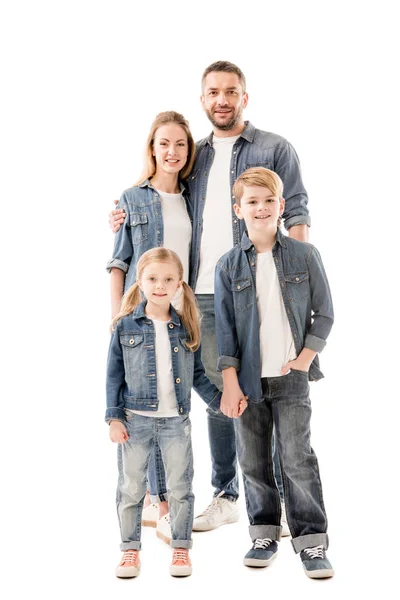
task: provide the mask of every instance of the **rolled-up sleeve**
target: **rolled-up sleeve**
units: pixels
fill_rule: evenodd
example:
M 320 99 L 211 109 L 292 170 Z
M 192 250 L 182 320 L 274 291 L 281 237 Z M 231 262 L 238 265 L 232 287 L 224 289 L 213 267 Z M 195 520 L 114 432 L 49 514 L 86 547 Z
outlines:
M 106 268 L 109 272 L 113 268 L 117 268 L 127 273 L 133 256 L 133 248 L 131 235 L 130 218 L 129 206 L 126 200 L 125 194 L 123 194 L 118 204 L 117 208 L 123 208 L 126 214 L 125 219 L 119 230 L 115 235 L 113 254 L 112 258 L 108 262 Z
M 310 226 L 311 222 L 307 206 L 308 202 L 308 196 L 302 181 L 300 165 L 298 157 L 296 152 L 291 144 L 285 140 L 279 147 L 278 157 L 275 163 L 275 170 L 282 180 L 284 184 L 283 195 L 285 199 L 285 206 L 283 216 L 285 228 L 289 230 L 292 226 L 305 224 Z
M 216 321 L 216 330 L 218 357 L 217 370 L 221 371 L 233 366 L 236 370 L 240 369 L 239 349 L 236 330 L 234 306 L 231 288 L 231 280 L 229 275 L 222 265 L 218 262 L 215 272 L 215 293 L 214 297 Z
M 326 340 L 331 330 L 334 319 L 334 315 L 332 299 L 328 281 L 321 257 L 317 249 L 312 246 L 308 257 L 311 297 L 312 323 L 310 328 L 305 338 L 304 346 L 316 352 L 321 352 L 326 344 Z

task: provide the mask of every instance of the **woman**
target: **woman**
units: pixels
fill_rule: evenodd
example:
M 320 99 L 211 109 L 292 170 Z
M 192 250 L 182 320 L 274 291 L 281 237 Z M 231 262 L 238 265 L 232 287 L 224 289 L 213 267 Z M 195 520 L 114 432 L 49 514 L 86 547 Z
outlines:
M 191 212 L 185 188 L 182 182 L 189 174 L 193 166 L 195 155 L 195 144 L 187 122 L 182 115 L 173 111 L 159 113 L 152 124 L 146 145 L 143 172 L 138 182 L 122 194 L 117 208 L 125 210 L 126 217 L 115 238 L 113 257 L 106 265 L 111 274 L 111 293 L 112 319 L 119 311 L 123 293 L 136 282 L 136 265 L 142 254 L 151 248 L 163 246 L 176 252 L 182 262 L 184 269 L 184 281 L 188 282 L 189 273 L 190 247 L 192 236 Z M 157 446 L 149 464 L 148 479 L 151 501 L 147 493 L 143 515 L 143 525 L 157 526 L 157 535 L 169 544 L 171 538 L 164 468 L 159 448 Z M 179 296 L 173 302 L 179 305 Z M 158 521 L 157 508 L 153 502 L 158 502 Z M 119 446 L 119 465 L 121 460 Z

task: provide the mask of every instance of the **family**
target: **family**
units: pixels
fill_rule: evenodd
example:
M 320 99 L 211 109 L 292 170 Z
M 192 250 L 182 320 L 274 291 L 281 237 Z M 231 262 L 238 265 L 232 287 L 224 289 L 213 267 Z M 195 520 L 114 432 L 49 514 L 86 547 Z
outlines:
M 245 76 L 236 64 L 219 60 L 204 70 L 201 83 L 201 105 L 214 129 L 208 137 L 195 144 L 185 117 L 173 111 L 158 113 L 149 132 L 142 175 L 136 184 L 123 193 L 117 207 L 110 215 L 110 226 L 116 234 L 112 258 L 107 265 L 111 279 L 112 331 L 107 364 L 107 420 L 112 441 L 118 443 L 117 512 L 120 526 L 122 558 L 116 569 L 116 577 L 131 578 L 140 574 L 141 525 L 155 526 L 157 535 L 172 547 L 170 574 L 174 576 L 191 576 L 192 531 L 207 531 L 239 520 L 237 458 L 243 477 L 252 546 L 243 559 L 247 567 L 266 567 L 275 559 L 281 537 L 291 535 L 294 551 L 299 554 L 306 575 L 311 578 L 331 578 L 334 572 L 325 552 L 328 548 L 327 522 L 317 459 L 311 446 L 309 382 L 322 378 L 318 359 L 333 324 L 333 307 L 328 281 L 318 250 L 307 241 L 310 223 L 307 194 L 302 181 L 298 156 L 288 141 L 278 135 L 258 130 L 242 116 L 248 102 Z M 195 517 L 194 506 L 190 410 L 191 388 L 206 402 L 214 495 L 208 507 Z M 288 235 L 280 231 L 283 222 Z

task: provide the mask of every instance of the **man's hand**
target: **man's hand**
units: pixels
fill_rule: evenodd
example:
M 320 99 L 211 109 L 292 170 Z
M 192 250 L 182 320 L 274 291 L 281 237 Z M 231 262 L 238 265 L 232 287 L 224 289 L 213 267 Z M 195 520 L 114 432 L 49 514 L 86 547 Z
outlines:
M 124 444 L 128 440 L 129 436 L 125 426 L 121 421 L 115 420 L 110 421 L 110 428 L 109 432 L 110 438 L 112 442 L 117 443 Z
M 124 209 L 114 209 L 116 210 L 112 210 L 109 214 L 109 224 L 111 229 L 114 233 L 118 232 L 125 219 L 126 215 Z M 114 200 L 114 204 L 116 205 L 118 204 L 118 200 Z
M 221 400 L 220 409 L 223 414 L 231 418 L 237 418 L 241 416 L 247 407 L 247 397 L 243 393 L 239 386 L 229 388 L 224 388 Z

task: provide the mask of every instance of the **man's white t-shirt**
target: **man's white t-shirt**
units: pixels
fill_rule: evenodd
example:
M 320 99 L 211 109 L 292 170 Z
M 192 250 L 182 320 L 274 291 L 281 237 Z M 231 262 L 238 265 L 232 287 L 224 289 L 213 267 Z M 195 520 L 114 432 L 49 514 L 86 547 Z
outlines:
M 221 256 L 233 247 L 230 172 L 231 158 L 233 145 L 240 136 L 223 138 L 213 136 L 214 159 L 210 171 L 208 179 L 203 218 L 203 228 L 201 241 L 199 274 L 195 290 L 196 294 L 214 294 L 214 274 L 216 265 Z
M 155 331 L 155 347 L 156 361 L 157 383 L 157 394 L 159 402 L 158 411 L 143 411 L 131 410 L 130 412 L 143 416 L 163 418 L 178 416 L 178 412 L 172 367 L 171 348 L 168 332 L 168 322 L 160 321 L 152 319 Z
M 279 280 L 273 258 L 272 251 L 257 254 L 256 279 L 256 294 L 260 325 L 261 377 L 273 377 L 280 376 L 282 367 L 289 361 L 296 359 L 296 352 L 293 338 L 280 290 Z

